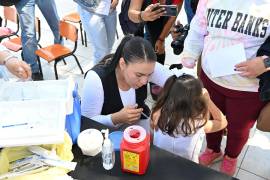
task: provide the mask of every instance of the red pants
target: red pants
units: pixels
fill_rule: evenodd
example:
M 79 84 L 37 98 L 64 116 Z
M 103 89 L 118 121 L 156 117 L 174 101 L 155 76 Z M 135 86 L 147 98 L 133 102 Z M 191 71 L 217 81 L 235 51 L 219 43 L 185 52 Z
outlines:
M 246 143 L 249 137 L 249 131 L 253 126 L 261 110 L 265 103 L 261 102 L 259 98 L 259 94 L 256 92 L 251 92 L 231 90 L 220 86 L 216 84 L 207 77 L 202 70 L 200 77 L 205 87 L 208 91 L 212 100 L 226 116 L 228 122 L 227 131 L 227 142 L 225 152 L 229 157 L 236 158 L 240 154 L 243 147 Z M 207 134 L 206 137 L 207 143 L 207 147 L 211 149 L 215 152 L 220 152 L 220 147 L 223 133 L 223 129 L 222 131 Z

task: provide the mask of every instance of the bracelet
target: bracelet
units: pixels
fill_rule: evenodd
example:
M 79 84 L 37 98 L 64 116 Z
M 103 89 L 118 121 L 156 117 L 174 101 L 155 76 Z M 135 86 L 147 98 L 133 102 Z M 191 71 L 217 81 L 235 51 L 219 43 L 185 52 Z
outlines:
M 140 23 L 144 23 L 145 22 L 142 17 L 142 12 L 144 11 L 140 11 L 139 15 L 139 19 Z
M 8 56 L 4 58 L 3 63 L 3 65 L 7 65 L 6 64 L 9 60 L 13 58 L 18 58 L 15 56 L 10 54 L 9 56 L 8 54 Z

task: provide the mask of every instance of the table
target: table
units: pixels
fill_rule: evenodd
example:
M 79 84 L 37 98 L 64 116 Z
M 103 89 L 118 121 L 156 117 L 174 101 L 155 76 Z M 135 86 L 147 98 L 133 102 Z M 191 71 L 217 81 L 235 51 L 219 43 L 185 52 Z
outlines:
M 69 174 L 74 178 L 82 180 L 86 179 L 89 180 L 136 180 L 134 179 L 142 180 L 146 179 L 163 180 L 204 180 L 226 180 L 237 179 L 223 174 L 209 168 L 205 167 L 183 158 L 175 155 L 152 145 L 150 153 L 150 160 L 146 174 L 140 176 L 135 174 L 125 173 L 121 171 L 120 154 L 119 152 L 116 152 L 116 157 L 115 164 L 112 170 L 107 171 L 103 168 L 102 164 L 102 160 L 101 153 L 94 157 L 91 157 L 82 155 L 81 151 L 77 145 L 73 145 L 73 151 L 75 158 L 74 160 L 78 162 L 78 164 L 75 170 Z M 103 129 L 108 127 L 89 119 L 82 117 L 82 126 L 81 130 L 89 128 Z

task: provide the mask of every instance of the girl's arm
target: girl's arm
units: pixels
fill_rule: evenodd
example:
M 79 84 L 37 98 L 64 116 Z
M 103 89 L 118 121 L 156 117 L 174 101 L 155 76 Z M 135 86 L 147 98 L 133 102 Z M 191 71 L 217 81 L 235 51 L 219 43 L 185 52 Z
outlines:
M 205 89 L 204 91 L 204 95 L 207 99 L 208 103 L 208 107 L 210 115 L 213 117 L 213 120 L 207 120 L 207 122 L 204 127 L 205 134 L 206 133 L 210 133 L 219 131 L 223 129 L 227 126 L 227 122 L 226 118 L 219 108 L 216 106 L 210 98 L 208 93 Z

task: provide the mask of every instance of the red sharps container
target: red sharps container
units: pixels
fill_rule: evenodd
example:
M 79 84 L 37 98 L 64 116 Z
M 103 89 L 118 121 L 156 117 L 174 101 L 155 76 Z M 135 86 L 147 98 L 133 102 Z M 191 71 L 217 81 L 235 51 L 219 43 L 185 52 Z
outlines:
M 149 161 L 150 157 L 150 136 L 143 127 L 137 125 L 133 125 L 125 129 L 120 147 L 121 165 L 121 167 L 123 171 L 137 174 L 141 175 L 145 173 L 148 166 Z

